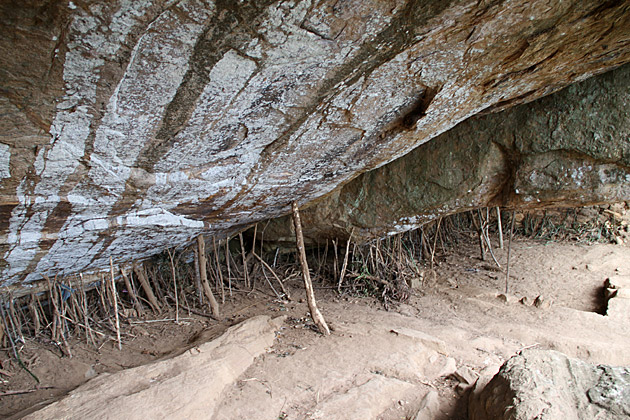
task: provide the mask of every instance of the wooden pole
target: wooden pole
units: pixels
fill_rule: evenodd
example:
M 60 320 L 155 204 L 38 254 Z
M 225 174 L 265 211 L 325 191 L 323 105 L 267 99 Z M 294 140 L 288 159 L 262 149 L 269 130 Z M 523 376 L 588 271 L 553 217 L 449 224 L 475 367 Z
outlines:
M 515 221 L 515 212 L 513 209 L 512 214 L 512 218 L 510 226 L 510 230 L 508 247 L 507 264 L 506 273 L 505 288 L 505 292 L 507 295 L 509 287 L 510 267 L 510 263 L 511 249 L 513 233 Z
M 248 275 L 247 259 L 245 255 L 245 251 L 243 237 L 242 232 L 240 232 L 239 235 L 239 239 L 241 248 L 241 252 L 243 264 L 243 272 L 245 284 L 245 287 L 248 288 L 250 287 Z
M 111 281 L 111 285 L 113 298 L 115 317 L 115 323 L 117 339 L 118 346 L 119 350 L 123 350 L 122 349 L 119 318 L 118 310 L 117 295 L 115 283 L 115 277 L 114 273 L 113 260 L 110 255 L 110 263 Z
M 497 206 L 496 208 L 499 236 L 499 245 L 500 249 L 504 249 L 503 233 L 502 228 L 502 223 L 501 216 L 500 207 Z
M 179 321 L 179 307 L 178 290 L 176 274 L 173 254 L 170 249 L 167 249 L 170 261 L 172 276 L 174 287 L 175 306 L 176 312 L 175 317 L 175 321 L 178 325 Z
M 434 266 L 434 256 L 437 244 L 437 240 L 439 232 L 442 216 L 440 216 L 437 223 L 435 235 L 433 245 L 433 249 L 432 247 L 431 252 L 430 269 L 433 270 Z
M 87 303 L 87 295 L 85 291 L 84 281 L 82 272 L 80 275 L 80 280 L 81 278 L 80 287 L 82 299 L 82 310 L 84 317 L 84 327 L 86 331 L 86 345 L 91 341 L 94 346 L 95 342 L 92 332 L 92 330 L 89 324 L 89 313 Z
M 213 250 L 215 257 L 216 267 L 218 274 L 218 278 L 221 289 L 221 293 L 222 303 L 225 304 L 225 298 L 224 283 L 222 271 L 220 266 L 218 249 L 216 243 L 216 237 L 213 236 Z M 226 257 L 226 263 L 228 263 L 227 258 L 227 254 Z
M 330 331 L 321 313 L 317 307 L 307 261 L 306 256 L 300 217 L 297 202 L 293 202 L 292 205 L 293 219 L 295 228 L 296 242 L 297 249 L 301 265 L 306 292 L 307 301 L 312 318 L 321 333 L 325 335 L 329 335 Z
M 130 280 L 125 271 L 126 270 L 121 270 L 121 273 L 124 280 L 125 286 L 127 290 L 138 315 L 139 316 L 143 316 L 144 312 L 142 305 L 138 299 L 132 284 Z
M 199 259 L 199 255 L 198 248 L 194 249 L 195 279 L 195 283 L 197 291 L 200 306 L 201 305 L 203 305 L 203 291 L 200 278 Z
M 229 249 L 229 243 L 230 239 L 228 236 L 225 241 L 225 256 L 227 269 L 228 279 L 228 285 L 229 295 L 231 299 L 232 297 L 232 287 L 231 272 L 230 263 L 231 253 Z
M 159 313 L 160 311 L 160 306 L 155 296 L 142 267 L 134 263 L 133 268 L 138 278 L 150 304 L 154 312 Z
M 342 267 L 341 272 L 339 277 L 337 289 L 338 289 L 338 293 L 341 293 L 342 284 L 344 279 L 347 268 L 349 253 L 349 249 L 351 242 L 352 237 L 352 233 L 351 233 L 349 238 L 348 238 L 346 246 L 346 250 Z
M 197 238 L 199 261 L 199 266 L 201 282 L 205 293 L 210 305 L 212 313 L 216 318 L 220 316 L 219 306 L 214 296 L 207 279 L 207 263 L 205 251 L 205 242 L 203 238 L 203 235 L 199 235 Z

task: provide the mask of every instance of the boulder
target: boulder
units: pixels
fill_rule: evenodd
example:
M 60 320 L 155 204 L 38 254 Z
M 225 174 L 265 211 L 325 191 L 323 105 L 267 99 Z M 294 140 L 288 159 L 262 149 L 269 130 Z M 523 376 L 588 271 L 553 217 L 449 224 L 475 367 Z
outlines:
M 0 284 L 25 287 L 45 275 L 54 276 L 106 269 L 111 256 L 116 263 L 145 258 L 190 240 L 201 233 L 223 237 L 253 223 L 288 213 L 293 200 L 302 205 L 330 192 L 368 170 L 377 168 L 407 153 L 473 115 L 498 111 L 545 95 L 630 61 L 628 5 L 624 2 L 516 0 L 509 2 L 466 0 L 381 1 L 377 0 L 271 1 L 154 0 L 132 1 L 8 0 L 0 4 Z M 462 143 L 450 143 L 455 156 L 488 163 L 472 171 L 453 170 L 450 176 L 438 173 L 450 164 L 444 137 L 431 146 L 439 154 L 407 168 L 391 169 L 393 193 L 416 200 L 423 191 L 430 195 L 426 210 L 411 214 L 401 203 L 390 209 L 398 222 L 378 221 L 377 212 L 368 211 L 354 222 L 377 233 L 415 224 L 428 214 L 483 204 L 504 190 L 505 178 L 514 175 L 518 191 L 513 201 L 534 205 L 537 201 L 576 202 L 593 181 L 601 179 L 596 195 L 584 200 L 611 200 L 626 194 L 617 184 L 626 174 L 618 162 L 623 153 L 606 130 L 598 137 L 583 137 L 587 151 L 599 146 L 599 157 L 577 153 L 565 142 L 571 129 L 564 119 L 547 114 L 543 125 L 556 134 L 549 140 L 503 139 L 477 142 L 477 133 L 463 133 Z M 594 104 L 587 127 L 602 119 L 624 131 L 623 119 L 614 112 L 595 112 L 602 98 L 593 94 L 588 100 Z M 406 190 L 397 178 L 414 175 L 413 166 L 436 175 L 420 179 L 425 187 Z M 441 190 L 469 184 L 470 197 L 460 202 Z M 360 188 L 366 177 L 348 191 L 361 207 Z M 497 130 L 508 134 L 510 124 Z M 575 115 L 584 119 L 589 109 Z M 494 131 L 494 125 L 477 128 Z
M 469 404 L 469 420 L 527 420 L 536 419 L 543 420 L 574 419 L 579 420 L 606 419 L 612 420 L 630 417 L 630 369 L 626 367 L 614 367 L 603 365 L 595 365 L 576 359 L 569 358 L 561 353 L 554 351 L 528 349 L 506 361 L 497 374 L 481 391 L 477 390 L 471 394 Z

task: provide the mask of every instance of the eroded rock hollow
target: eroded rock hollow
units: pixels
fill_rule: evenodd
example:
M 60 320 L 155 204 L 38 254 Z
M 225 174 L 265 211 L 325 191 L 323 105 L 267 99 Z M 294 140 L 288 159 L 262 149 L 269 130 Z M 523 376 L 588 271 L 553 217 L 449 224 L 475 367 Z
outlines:
M 27 285 L 45 275 L 63 275 L 106 268 L 110 257 L 117 263 L 143 258 L 190 240 L 200 233 L 226 235 L 252 223 L 286 214 L 294 200 L 303 205 L 346 185 L 329 197 L 345 196 L 359 174 L 381 166 L 421 146 L 436 151 L 409 166 L 443 168 L 441 147 L 454 147 L 453 153 L 467 156 L 522 154 L 518 167 L 494 157 L 474 176 L 485 181 L 471 184 L 471 199 L 460 200 L 438 193 L 426 208 L 399 205 L 393 217 L 382 219 L 379 212 L 342 216 L 341 232 L 357 227 L 367 237 L 419 223 L 426 215 L 488 203 L 528 205 L 540 201 L 573 202 L 627 199 L 628 140 L 627 131 L 627 90 L 618 93 L 626 108 L 606 111 L 617 118 L 601 121 L 602 111 L 581 110 L 591 122 L 611 125 L 599 138 L 575 135 L 575 143 L 564 144 L 574 131 L 544 105 L 549 139 L 527 136 L 487 140 L 471 131 L 539 132 L 518 116 L 492 115 L 473 120 L 467 134 L 439 136 L 473 115 L 498 111 L 536 99 L 630 61 L 630 5 L 622 1 L 366 1 L 182 1 L 4 1 L 0 7 L 0 273 L 2 285 Z M 454 171 L 441 180 L 459 185 L 468 178 Z M 615 77 L 628 81 L 623 69 L 614 75 L 608 96 L 617 98 Z M 553 167 L 582 171 L 582 175 L 563 177 Z M 519 193 L 507 194 L 506 185 L 519 185 Z M 425 194 L 420 190 L 394 192 L 398 195 Z M 327 219 L 320 231 L 325 233 L 333 223 Z M 593 188 L 582 187 L 582 176 Z M 596 88 L 593 104 L 601 100 Z M 499 177 L 513 176 L 512 184 Z

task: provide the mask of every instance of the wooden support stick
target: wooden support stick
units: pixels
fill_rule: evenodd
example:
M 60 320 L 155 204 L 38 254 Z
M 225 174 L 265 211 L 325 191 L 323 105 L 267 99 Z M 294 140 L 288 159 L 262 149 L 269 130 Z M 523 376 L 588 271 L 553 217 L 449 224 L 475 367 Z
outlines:
M 249 288 L 250 287 L 248 275 L 247 259 L 245 255 L 245 251 L 243 237 L 242 232 L 240 232 L 239 235 L 239 239 L 241 248 L 241 252 L 243 264 L 243 272 L 245 283 L 245 287 Z
M 91 341 L 93 345 L 96 345 L 92 332 L 92 330 L 89 324 L 89 317 L 87 301 L 87 295 L 85 291 L 84 281 L 82 272 L 80 275 L 81 280 L 80 287 L 82 299 L 82 310 L 84 318 L 84 323 L 83 327 L 85 328 L 86 332 L 86 345 Z
M 207 279 L 207 263 L 205 251 L 205 242 L 202 235 L 198 235 L 197 239 L 199 259 L 199 266 L 201 282 L 205 293 L 210 305 L 212 313 L 216 318 L 220 316 L 219 306 L 214 296 Z
M 127 290 L 138 315 L 138 316 L 142 316 L 144 314 L 144 310 L 137 296 L 129 278 L 124 269 L 120 271 L 124 280 L 125 286 Z
M 339 281 L 338 280 L 338 260 L 337 239 L 333 239 L 332 241 L 334 252 L 334 270 L 335 280 Z
M 431 252 L 430 269 L 433 270 L 434 266 L 434 256 L 437 244 L 437 240 L 439 232 L 440 226 L 442 220 L 442 216 L 440 216 L 437 223 L 435 235 L 433 245 L 433 249 L 432 247 Z
M 482 261 L 486 261 L 486 249 L 484 239 L 484 228 L 485 228 L 483 220 L 480 209 L 477 209 L 478 219 L 479 217 L 479 223 L 480 223 L 478 231 L 479 241 L 481 253 L 481 257 Z
M 229 249 L 229 243 L 230 239 L 228 236 L 225 241 L 225 256 L 227 269 L 228 279 L 228 288 L 230 297 L 232 297 L 233 296 L 232 291 L 232 285 L 231 274 L 230 263 L 231 253 Z
M 498 226 L 499 240 L 499 245 L 500 249 L 504 249 L 503 233 L 502 228 L 502 223 L 501 216 L 500 207 L 497 206 L 496 209 Z
M 509 287 L 510 265 L 511 247 L 514 227 L 515 221 L 515 212 L 513 209 L 512 214 L 512 218 L 510 226 L 510 231 L 508 247 L 507 264 L 506 272 L 505 291 L 506 295 L 508 292 Z
M 148 301 L 152 307 L 153 311 L 156 313 L 160 313 L 160 306 L 155 296 L 142 267 L 136 264 L 134 264 L 133 268 L 147 297 Z
M 349 238 L 348 238 L 346 246 L 346 250 L 342 267 L 338 282 L 338 284 L 337 288 L 339 293 L 341 293 L 342 284 L 344 279 L 347 268 L 349 253 L 349 249 L 352 237 L 352 233 L 351 233 Z
M 199 255 L 198 248 L 195 247 L 194 252 L 194 263 L 195 271 L 194 269 L 195 282 L 199 303 L 201 305 L 203 305 L 203 291 L 200 278 L 199 259 Z
M 37 308 L 36 301 L 38 299 L 36 294 L 32 294 L 31 297 L 29 304 L 28 303 L 29 310 L 33 323 L 34 334 L 35 336 L 39 334 L 41 327 L 41 325 Z
M 296 244 L 302 269 L 303 276 L 306 292 L 307 301 L 312 318 L 321 333 L 325 335 L 329 335 L 330 331 L 321 313 L 317 307 L 305 252 L 304 242 L 300 217 L 297 202 L 293 202 L 292 205 L 293 218 L 296 238 Z
M 48 283 L 49 289 L 49 301 L 52 305 L 53 311 L 53 321 L 51 327 L 51 337 L 52 341 L 58 341 L 58 323 L 60 322 L 59 317 L 59 311 L 56 298 L 55 287 L 47 276 L 43 276 Z
M 122 350 L 121 336 L 120 331 L 120 326 L 118 309 L 117 294 L 116 290 L 114 270 L 112 257 L 110 255 L 110 262 L 111 284 L 111 289 L 113 298 L 115 318 L 115 324 L 117 340 L 119 350 Z
M 171 268 L 172 276 L 174 287 L 175 306 L 176 312 L 175 317 L 176 321 L 175 321 L 178 325 L 179 321 L 179 308 L 178 289 L 175 268 L 174 259 L 173 254 L 170 249 L 168 250 L 167 251 L 169 256 Z
M 216 237 L 213 236 L 213 251 L 215 256 L 216 268 L 219 275 L 218 278 L 221 289 L 221 295 L 222 303 L 225 304 L 225 298 L 224 283 L 222 271 L 220 265 L 219 259 L 219 255 L 216 243 Z M 226 256 L 226 263 L 227 261 L 227 254 Z

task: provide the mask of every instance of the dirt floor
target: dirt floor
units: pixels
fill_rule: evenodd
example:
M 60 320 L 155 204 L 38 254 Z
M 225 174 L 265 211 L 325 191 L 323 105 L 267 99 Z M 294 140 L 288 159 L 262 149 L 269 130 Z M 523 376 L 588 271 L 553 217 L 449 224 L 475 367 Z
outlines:
M 518 239 L 512 244 L 511 277 L 506 295 L 505 263 L 508 251 L 495 249 L 501 269 L 490 259 L 481 261 L 475 240 L 471 237 L 446 251 L 438 250 L 434 271 L 425 268 L 423 282 L 406 303 L 392 306 L 388 312 L 376 298 L 337 294 L 334 290 L 316 285 L 319 306 L 334 332 L 328 338 L 314 332 L 299 279 L 290 280 L 292 301 L 281 301 L 263 293 L 234 293 L 221 308 L 225 317 L 221 322 L 182 311 L 177 325 L 171 313 L 160 318 L 135 321 L 120 352 L 112 341 L 103 341 L 99 349 L 80 341 L 71 343 L 73 358 L 61 357 L 62 351 L 43 339 L 22 343 L 22 359 L 42 383 L 38 384 L 4 352 L 0 354 L 0 417 L 16 419 L 47 404 L 101 373 L 115 372 L 182 354 L 186 350 L 220 336 L 229 327 L 257 315 L 286 316 L 271 348 L 253 361 L 236 380 L 223 389 L 211 419 L 412 419 L 420 408 L 437 395 L 434 418 L 467 419 L 466 398 L 470 388 L 452 373 L 464 367 L 483 378 L 494 374 L 505 360 L 525 347 L 551 348 L 594 363 L 630 366 L 630 327 L 604 316 L 603 284 L 607 277 L 617 274 L 630 275 L 630 247 L 627 243 L 586 245 Z M 540 295 L 538 307 L 532 304 Z

